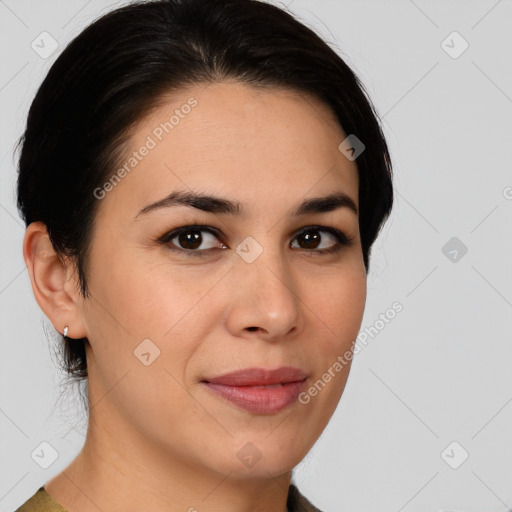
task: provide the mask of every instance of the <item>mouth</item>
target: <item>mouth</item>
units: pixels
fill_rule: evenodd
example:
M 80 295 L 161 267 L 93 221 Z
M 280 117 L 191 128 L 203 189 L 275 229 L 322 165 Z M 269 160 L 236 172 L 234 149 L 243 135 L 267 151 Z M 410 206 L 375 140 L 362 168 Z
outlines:
M 268 370 L 261 368 L 250 368 L 203 380 L 201 383 L 214 394 L 240 408 L 253 413 L 263 415 L 274 414 L 285 409 L 293 404 L 304 387 L 308 375 L 302 370 L 290 367 L 282 367 L 275 370 Z

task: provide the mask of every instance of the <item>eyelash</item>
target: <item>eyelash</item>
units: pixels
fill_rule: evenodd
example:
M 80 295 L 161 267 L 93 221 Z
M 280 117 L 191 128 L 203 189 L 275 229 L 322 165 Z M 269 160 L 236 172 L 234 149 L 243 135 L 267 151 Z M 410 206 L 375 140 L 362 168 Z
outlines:
M 168 246 L 170 250 L 175 251 L 190 256 L 205 256 L 210 249 L 198 250 L 193 250 L 181 248 L 174 246 L 170 241 L 184 233 L 202 231 L 206 231 L 219 239 L 219 233 L 214 229 L 208 226 L 195 224 L 181 227 L 166 233 L 156 240 L 158 243 Z M 313 249 L 302 249 L 307 253 L 318 253 L 321 255 L 333 254 L 339 252 L 344 247 L 352 246 L 354 238 L 337 229 L 329 226 L 315 225 L 302 229 L 296 234 L 294 239 L 304 234 L 311 232 L 326 232 L 332 235 L 336 239 L 336 243 L 332 248 L 319 250 Z

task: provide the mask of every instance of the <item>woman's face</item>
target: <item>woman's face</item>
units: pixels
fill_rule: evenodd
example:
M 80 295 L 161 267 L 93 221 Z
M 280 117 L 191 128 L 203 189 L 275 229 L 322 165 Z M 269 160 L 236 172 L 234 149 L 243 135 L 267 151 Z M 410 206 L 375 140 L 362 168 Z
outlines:
M 358 177 L 356 164 L 337 149 L 346 136 L 327 108 L 312 98 L 283 90 L 257 90 L 232 81 L 218 84 L 195 86 L 176 94 L 137 126 L 124 161 L 125 170 L 95 194 L 100 202 L 93 233 L 88 280 L 91 296 L 79 305 L 85 334 L 89 340 L 88 359 L 92 425 L 97 425 L 96 438 L 106 437 L 114 450 L 129 438 L 148 454 L 237 477 L 279 475 L 290 470 L 307 454 L 334 412 L 348 377 L 350 361 L 344 354 L 352 348 L 362 320 L 366 294 L 366 277 L 361 248 L 357 214 L 343 201 L 308 203 L 311 199 L 344 194 L 358 207 Z M 273 370 L 288 366 L 302 371 L 305 381 L 299 374 L 277 374 L 277 380 L 293 380 L 282 387 L 239 387 L 263 380 L 264 374 L 252 374 L 253 380 L 212 383 L 219 376 L 245 369 Z M 193 206 L 165 198 L 176 193 L 214 196 L 219 202 L 196 199 Z M 333 230 L 339 230 L 353 240 L 348 246 L 338 242 Z M 178 233 L 170 234 L 174 229 L 201 224 Z M 226 208 L 223 201 L 239 204 L 239 208 Z

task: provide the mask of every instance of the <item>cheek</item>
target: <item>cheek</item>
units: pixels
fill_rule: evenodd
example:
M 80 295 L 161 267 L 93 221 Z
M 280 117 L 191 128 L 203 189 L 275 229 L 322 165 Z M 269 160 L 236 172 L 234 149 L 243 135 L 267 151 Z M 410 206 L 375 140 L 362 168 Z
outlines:
M 115 264 L 98 264 L 100 260 L 107 262 L 108 256 L 105 251 L 95 259 L 96 271 L 90 282 L 93 299 L 90 303 L 87 319 L 91 334 L 89 338 L 94 352 L 94 369 L 91 365 L 91 379 L 100 389 L 93 390 L 99 397 L 105 392 L 100 388 L 109 389 L 116 386 L 117 392 L 111 398 L 135 424 L 150 431 L 152 427 L 142 417 L 152 422 L 163 404 L 167 408 L 166 425 L 176 422 L 181 411 L 191 409 L 195 413 L 194 405 L 179 383 L 184 381 L 187 362 L 196 349 L 207 321 L 203 316 L 208 312 L 201 299 L 215 280 L 215 276 L 196 278 L 190 270 L 183 271 L 166 261 L 155 264 L 140 256 L 136 258 L 127 251 L 116 259 Z
M 315 326 L 311 326 L 315 346 L 317 350 L 310 354 L 314 363 L 315 379 L 321 379 L 326 384 L 325 389 L 321 386 L 322 391 L 318 393 L 321 397 L 316 398 L 314 407 L 318 407 L 319 414 L 323 417 L 328 418 L 336 406 L 343 391 L 351 367 L 353 345 L 359 332 L 364 312 L 366 297 L 366 274 L 363 266 L 362 270 L 356 271 L 352 269 L 334 274 L 323 282 L 323 288 L 317 288 L 314 296 L 308 298 L 314 306 L 312 316 Z M 313 390 L 313 396 L 317 397 L 317 391 Z
M 310 330 L 315 348 L 309 355 L 314 374 L 304 394 L 298 400 L 313 415 L 319 420 L 307 426 L 310 437 L 319 436 L 334 412 L 343 393 L 349 374 L 352 362 L 352 348 L 360 329 L 366 301 L 366 274 L 363 266 L 358 265 L 332 274 L 328 279 L 322 279 L 323 287 L 317 287 L 308 300 L 313 304 Z
M 324 279 L 323 286 L 318 286 L 310 300 L 313 305 L 313 311 L 318 317 L 319 323 L 324 334 L 320 340 L 327 352 L 331 354 L 333 350 L 339 350 L 348 345 L 355 339 L 359 331 L 364 312 L 366 297 L 366 275 L 364 271 L 353 271 L 348 270 L 333 275 L 328 279 Z
M 93 346 L 98 375 L 106 388 L 112 387 L 128 370 L 130 374 L 124 386 L 134 385 L 122 399 L 127 414 L 131 414 L 130 403 L 138 404 L 146 399 L 148 403 L 142 406 L 147 417 L 152 417 L 159 408 L 156 404 L 166 404 L 173 421 L 175 411 L 186 410 L 194 405 L 179 383 L 187 382 L 193 357 L 218 322 L 225 304 L 220 299 L 215 285 L 225 272 L 221 269 L 207 272 L 198 265 L 185 268 L 170 263 L 166 260 L 157 263 L 134 257 L 130 262 L 126 256 L 108 275 L 96 275 L 96 296 L 101 297 L 102 307 L 96 307 L 88 320 L 93 327 L 94 340 L 90 340 Z M 151 399 L 145 397 L 143 389 L 151 391 Z M 168 401 L 172 394 L 172 406 Z M 114 369 L 112 361 L 117 361 Z M 144 366 L 144 357 L 148 365 Z
M 149 337 L 153 336 L 159 338 L 169 335 L 174 326 L 187 322 L 190 312 L 201 307 L 201 302 L 207 292 L 222 275 L 222 269 L 207 268 L 203 265 L 179 265 L 170 256 L 168 260 L 163 252 L 156 257 L 155 252 L 143 254 L 139 248 L 118 253 L 118 257 L 109 264 L 100 264 L 100 260 L 108 260 L 109 256 L 105 251 L 97 257 L 93 285 L 96 295 L 102 298 L 105 307 L 111 315 L 103 315 L 103 321 L 117 330 L 122 329 L 130 333 L 132 339 Z

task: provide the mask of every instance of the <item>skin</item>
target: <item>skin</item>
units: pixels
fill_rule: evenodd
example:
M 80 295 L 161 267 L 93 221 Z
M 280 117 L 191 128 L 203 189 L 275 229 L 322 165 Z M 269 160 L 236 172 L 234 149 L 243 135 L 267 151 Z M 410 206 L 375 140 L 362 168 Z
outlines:
M 217 84 L 197 85 L 174 94 L 135 127 L 127 155 L 141 147 L 155 128 L 192 96 L 199 103 L 138 165 L 101 199 L 93 233 L 88 273 L 89 299 L 80 296 L 74 264 L 54 253 L 42 222 L 33 223 L 26 229 L 24 254 L 37 302 L 59 332 L 68 324 L 70 338 L 88 337 L 87 355 L 90 416 L 85 445 L 73 462 L 45 485 L 47 492 L 71 512 L 130 511 L 286 512 L 286 498 L 292 470 L 307 454 L 326 426 L 340 400 L 351 367 L 348 363 L 307 405 L 296 402 L 279 413 L 267 415 L 250 413 L 213 394 L 200 380 L 247 367 L 297 366 L 308 372 L 306 391 L 345 352 L 352 349 L 362 321 L 366 297 L 366 282 L 357 215 L 347 207 L 293 218 L 289 213 L 305 199 L 343 191 L 358 205 L 358 178 L 356 162 L 348 160 L 337 148 L 346 136 L 328 108 L 317 100 L 284 89 L 256 89 L 228 80 Z M 161 208 L 135 218 L 140 209 L 176 190 L 199 191 L 241 202 L 245 216 L 204 212 L 189 206 Z M 165 245 L 154 241 L 172 229 L 197 223 L 212 226 L 223 234 L 218 238 L 203 231 L 202 256 L 188 256 L 177 238 Z M 336 244 L 335 238 L 325 231 L 312 230 L 322 237 L 313 252 L 298 234 L 300 229 L 317 224 L 332 226 L 353 237 L 353 243 L 330 255 L 317 252 Z M 133 354 L 138 345 L 148 337 L 160 349 L 160 355 L 147 367 Z M 250 264 L 236 253 L 236 248 L 248 235 L 254 238 L 264 251 Z M 263 457 L 250 468 L 242 464 L 236 453 L 248 442 L 253 443 Z

